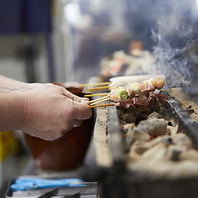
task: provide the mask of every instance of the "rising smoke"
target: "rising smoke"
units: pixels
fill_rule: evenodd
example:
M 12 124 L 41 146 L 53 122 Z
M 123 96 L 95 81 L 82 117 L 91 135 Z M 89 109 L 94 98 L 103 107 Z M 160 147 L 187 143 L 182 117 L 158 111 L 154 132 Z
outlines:
M 146 6 L 148 10 L 151 10 L 150 15 L 153 21 L 155 21 L 156 25 L 154 29 L 151 29 L 151 35 L 153 43 L 153 54 L 156 61 L 156 65 L 152 65 L 151 68 L 145 68 L 147 73 L 150 71 L 149 73 L 161 73 L 166 75 L 170 77 L 173 84 L 176 79 L 175 73 L 179 73 L 182 76 L 189 81 L 192 79 L 192 63 L 188 56 L 188 52 L 192 45 L 197 42 L 196 35 L 197 37 L 197 32 L 196 27 L 198 23 L 194 14 L 195 5 L 194 1 L 178 0 L 154 1 L 149 0 L 145 1 L 141 1 L 142 6 Z

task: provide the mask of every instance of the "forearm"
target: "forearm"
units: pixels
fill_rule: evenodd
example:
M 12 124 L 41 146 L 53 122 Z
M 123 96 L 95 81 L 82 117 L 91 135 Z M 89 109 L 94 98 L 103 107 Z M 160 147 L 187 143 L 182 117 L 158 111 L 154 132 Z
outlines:
M 28 83 L 23 82 L 12 79 L 4 76 L 0 75 L 0 93 L 16 92 L 20 91 L 24 91 L 24 90 L 28 89 L 29 85 Z
M 45 86 L 51 86 L 50 83 L 44 83 L 46 84 L 40 83 L 28 83 L 16 80 L 0 75 L 0 93 L 12 93 L 28 91 L 34 88 L 37 88 L 44 85 Z
M 25 102 L 24 95 L 23 93 L 0 93 L 0 131 L 7 130 L 16 130 L 21 128 L 21 125 L 23 121 L 24 111 L 24 106 Z

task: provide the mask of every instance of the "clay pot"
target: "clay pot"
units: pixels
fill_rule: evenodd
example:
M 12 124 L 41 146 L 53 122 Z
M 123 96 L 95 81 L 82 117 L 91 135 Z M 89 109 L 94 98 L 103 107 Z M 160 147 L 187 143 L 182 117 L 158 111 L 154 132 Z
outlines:
M 42 139 L 25 134 L 25 138 L 29 151 L 33 158 L 36 167 L 45 170 L 61 170 L 61 171 L 74 169 L 78 167 L 83 164 L 84 159 L 89 146 L 93 131 L 95 118 L 94 120 L 94 115 L 89 119 L 84 121 L 83 124 L 79 127 L 74 128 L 70 131 L 66 132 L 61 138 L 54 141 L 46 141 Z M 82 90 L 78 88 L 69 88 L 67 89 L 77 95 L 82 96 Z

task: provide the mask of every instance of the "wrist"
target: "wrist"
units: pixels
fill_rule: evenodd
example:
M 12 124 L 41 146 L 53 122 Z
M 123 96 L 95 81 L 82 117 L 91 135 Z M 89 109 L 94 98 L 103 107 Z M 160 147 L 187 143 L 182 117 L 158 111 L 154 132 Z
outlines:
M 0 130 L 16 130 L 21 129 L 24 121 L 25 101 L 25 97 L 23 93 L 0 93 L 0 113 L 1 111 L 0 118 L 1 122 L 0 123 Z

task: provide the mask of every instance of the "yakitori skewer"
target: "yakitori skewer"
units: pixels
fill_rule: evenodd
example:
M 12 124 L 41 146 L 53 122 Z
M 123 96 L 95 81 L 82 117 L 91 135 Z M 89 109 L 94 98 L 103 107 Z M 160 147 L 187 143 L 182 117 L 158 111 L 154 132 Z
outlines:
M 80 87 L 93 86 L 108 85 L 112 83 L 110 82 L 98 82 L 100 83 L 95 83 L 81 84 L 79 85 Z
M 101 99 L 92 103 L 90 103 L 91 106 L 102 102 L 108 101 L 110 98 L 108 96 L 107 98 Z
M 102 107 L 108 106 L 112 106 L 118 103 L 110 103 L 108 104 L 104 104 L 98 105 L 88 106 L 88 108 Z
M 105 96 L 97 99 L 90 102 L 90 106 L 99 107 L 98 105 L 94 105 L 108 100 L 110 100 L 116 102 L 124 101 L 125 100 L 130 99 L 128 100 L 133 100 L 133 98 L 145 98 L 149 96 L 151 94 L 159 94 L 161 89 L 163 88 L 165 82 L 162 78 L 156 77 L 155 78 L 151 78 L 140 83 L 136 82 L 136 83 L 129 84 L 126 86 L 125 87 L 121 86 L 117 87 L 113 87 L 110 93 L 109 93 Z M 97 87 L 94 89 L 104 88 L 104 85 L 103 87 Z M 110 86 L 105 86 L 105 87 L 109 87 Z
M 101 101 L 105 99 L 109 99 L 109 96 L 105 96 L 97 99 L 95 99 L 89 102 L 91 103 L 89 104 L 94 103 L 98 101 Z
M 84 97 L 88 97 L 101 96 L 107 96 L 109 94 L 107 93 L 99 93 L 97 94 L 98 93 L 94 94 L 84 95 Z
M 101 87 L 97 87 L 89 88 L 88 91 L 91 91 L 105 89 L 109 89 L 111 87 L 109 86 L 99 86 Z

